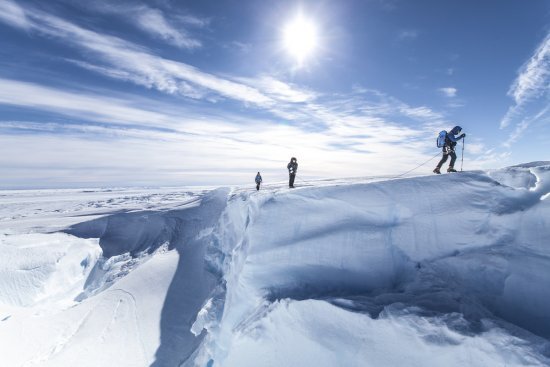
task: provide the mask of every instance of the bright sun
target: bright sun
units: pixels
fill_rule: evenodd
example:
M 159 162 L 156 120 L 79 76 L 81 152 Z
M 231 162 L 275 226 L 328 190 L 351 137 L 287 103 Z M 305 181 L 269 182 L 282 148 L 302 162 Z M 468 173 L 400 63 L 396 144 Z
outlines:
M 299 14 L 285 26 L 283 36 L 283 45 L 286 50 L 297 62 L 298 66 L 302 66 L 307 58 L 313 53 L 317 46 L 317 41 L 318 41 L 316 28 L 313 22 Z

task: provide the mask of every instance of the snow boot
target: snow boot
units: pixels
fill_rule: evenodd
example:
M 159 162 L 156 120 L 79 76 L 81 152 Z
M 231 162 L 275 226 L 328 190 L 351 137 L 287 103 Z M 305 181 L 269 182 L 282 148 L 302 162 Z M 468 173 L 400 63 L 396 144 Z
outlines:
M 440 169 L 440 167 L 436 167 L 433 171 L 433 173 L 440 174 L 441 174 Z
M 447 172 L 450 172 L 448 173 L 453 172 L 458 172 L 451 166 L 449 166 L 447 170 Z

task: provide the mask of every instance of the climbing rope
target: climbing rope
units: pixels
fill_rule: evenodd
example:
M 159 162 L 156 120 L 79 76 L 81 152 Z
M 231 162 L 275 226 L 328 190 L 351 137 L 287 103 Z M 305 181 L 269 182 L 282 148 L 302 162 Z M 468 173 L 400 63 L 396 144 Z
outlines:
M 424 162 L 417 166 L 399 175 L 395 176 L 390 176 L 387 178 L 392 179 L 393 179 L 401 177 L 425 165 L 441 154 L 439 151 L 438 153 Z M 310 182 L 303 180 L 301 177 L 297 176 L 295 177 L 307 185 L 315 186 Z M 372 178 L 379 178 L 384 176 L 372 176 Z
M 428 163 L 435 158 L 441 154 L 439 151 L 438 153 L 426 161 L 412 169 L 404 173 L 394 177 L 391 177 L 391 179 L 399 178 L 400 177 L 404 176 L 409 173 L 423 166 Z
M 441 152 L 438 152 L 438 153 L 424 162 L 417 166 L 401 174 L 396 176 L 391 176 L 387 178 L 392 179 L 399 178 L 403 176 L 404 176 L 409 173 L 414 171 L 419 168 L 425 165 L 441 154 Z M 304 183 L 311 186 L 315 186 L 312 183 L 302 179 L 299 175 L 295 177 Z M 379 177 L 383 177 L 381 176 L 371 176 L 374 178 Z M 462 163 L 461 165 L 461 172 L 462 170 Z M 462 160 L 463 162 L 463 157 Z
M 295 176 L 295 178 L 297 178 L 304 183 L 311 186 L 315 186 L 313 184 L 305 180 L 304 180 L 299 176 Z

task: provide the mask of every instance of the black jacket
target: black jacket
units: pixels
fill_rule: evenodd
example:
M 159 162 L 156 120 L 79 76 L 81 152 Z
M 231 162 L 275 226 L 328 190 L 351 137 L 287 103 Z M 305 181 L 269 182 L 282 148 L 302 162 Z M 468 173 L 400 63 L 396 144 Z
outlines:
M 289 170 L 289 174 L 296 174 L 298 167 L 298 163 L 296 161 L 292 161 L 288 163 L 287 168 Z

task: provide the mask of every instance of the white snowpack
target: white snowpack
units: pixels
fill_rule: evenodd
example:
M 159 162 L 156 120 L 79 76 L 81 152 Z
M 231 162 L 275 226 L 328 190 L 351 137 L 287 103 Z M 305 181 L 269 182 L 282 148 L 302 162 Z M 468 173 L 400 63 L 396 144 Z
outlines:
M 0 364 L 8 366 L 316 366 L 550 366 L 550 162 L 539 162 L 497 170 L 389 180 L 298 181 L 304 186 L 290 191 L 282 185 L 268 185 L 258 192 L 252 187 L 229 190 L 150 189 L 15 191 L 0 192 Z

